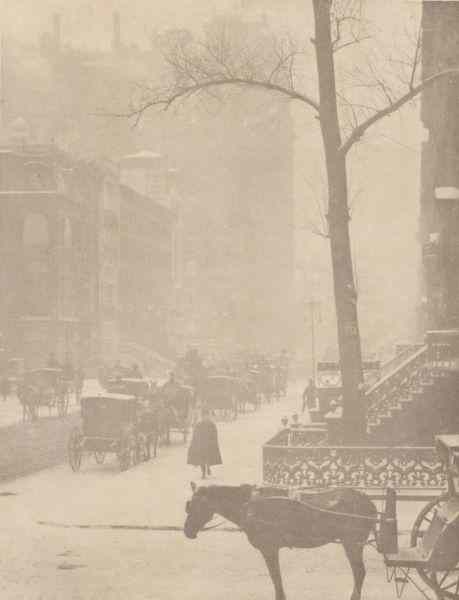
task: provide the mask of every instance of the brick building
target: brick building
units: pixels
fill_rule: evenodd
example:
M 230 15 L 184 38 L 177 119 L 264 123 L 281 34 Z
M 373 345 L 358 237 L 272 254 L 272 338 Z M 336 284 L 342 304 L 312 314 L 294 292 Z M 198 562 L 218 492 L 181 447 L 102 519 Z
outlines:
M 93 356 L 97 349 L 97 323 L 99 307 L 97 289 L 98 284 L 97 267 L 98 255 L 96 229 L 97 223 L 97 203 L 92 201 L 97 193 L 97 182 L 89 176 L 87 168 L 75 162 L 54 147 L 9 145 L 0 151 L 0 212 L 1 222 L 0 249 L 2 269 L 0 329 L 4 334 L 6 347 L 14 355 L 25 359 L 27 366 L 43 366 L 49 352 L 55 352 L 62 360 L 66 352 L 70 352 L 77 361 Z
M 25 359 L 26 368 L 43 366 L 52 351 L 61 362 L 68 352 L 73 361 L 88 366 L 96 366 L 100 361 L 113 362 L 121 356 L 126 360 L 148 363 L 148 352 L 168 348 L 168 307 L 172 292 L 172 240 L 174 220 L 170 210 L 121 182 L 119 167 L 113 163 L 80 161 L 54 147 L 28 144 L 25 121 L 14 123 L 12 141 L 0 149 L 0 259 L 1 263 L 0 330 L 7 355 Z

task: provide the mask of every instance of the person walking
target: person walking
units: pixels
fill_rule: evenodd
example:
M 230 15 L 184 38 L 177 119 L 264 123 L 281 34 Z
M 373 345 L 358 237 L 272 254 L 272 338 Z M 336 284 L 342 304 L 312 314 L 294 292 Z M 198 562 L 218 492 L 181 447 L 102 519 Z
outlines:
M 210 417 L 210 413 L 208 409 L 204 407 L 201 418 L 195 425 L 191 442 L 188 452 L 188 458 L 187 463 L 191 465 L 201 467 L 202 480 L 211 475 L 210 467 L 216 465 L 222 464 L 222 460 L 219 445 L 217 427 Z

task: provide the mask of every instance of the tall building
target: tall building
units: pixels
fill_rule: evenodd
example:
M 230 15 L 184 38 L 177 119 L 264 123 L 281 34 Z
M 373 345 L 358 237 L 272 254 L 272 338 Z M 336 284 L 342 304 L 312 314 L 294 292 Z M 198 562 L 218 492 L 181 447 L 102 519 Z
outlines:
M 459 78 L 451 76 L 440 79 L 423 91 L 421 113 L 423 123 L 428 133 L 428 140 L 423 144 L 422 155 L 421 206 L 420 234 L 423 250 L 424 272 L 424 327 L 428 329 L 459 328 L 459 110 Z M 459 67 L 459 4 L 455 2 L 435 2 L 423 2 L 422 33 L 423 63 L 423 77 L 426 78 L 441 71 Z
M 173 284 L 174 266 L 173 242 L 175 223 L 174 213 L 166 206 L 166 195 L 161 190 L 160 182 L 165 178 L 157 171 L 157 156 L 144 153 L 128 156 L 121 161 L 120 212 L 120 267 L 119 290 L 119 317 L 120 333 L 125 353 L 137 356 L 143 352 L 147 361 L 149 352 L 153 351 L 166 356 L 172 353 L 171 324 L 173 318 L 174 292 Z
M 1 264 L 0 337 L 7 356 L 24 359 L 26 369 L 44 366 L 51 351 L 61 362 L 67 354 L 79 365 L 95 367 L 102 361 L 111 362 L 120 359 L 152 365 L 155 351 L 159 354 L 169 351 L 169 307 L 173 294 L 173 213 L 153 197 L 140 194 L 125 182 L 120 184 L 120 166 L 107 162 L 90 162 L 79 160 L 53 146 L 30 144 L 25 120 L 17 120 L 12 126 L 9 142 L 0 148 L 0 260 Z
M 0 250 L 2 268 L 0 326 L 6 347 L 13 356 L 24 359 L 28 367 L 44 366 L 48 353 L 53 352 L 61 359 L 69 352 L 75 361 L 90 360 L 98 351 L 98 318 L 100 310 L 98 292 L 97 201 L 97 182 L 87 165 L 78 163 L 54 147 L 12 143 L 0 150 L 0 221 L 1 225 Z M 13 133 L 22 135 L 24 123 L 16 122 Z

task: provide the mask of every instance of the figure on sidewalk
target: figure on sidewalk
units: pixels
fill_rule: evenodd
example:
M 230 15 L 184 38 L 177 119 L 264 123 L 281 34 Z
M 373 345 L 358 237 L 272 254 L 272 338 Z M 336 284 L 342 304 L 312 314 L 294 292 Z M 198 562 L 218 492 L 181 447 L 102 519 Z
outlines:
M 188 452 L 188 458 L 187 463 L 191 465 L 201 467 L 202 479 L 206 479 L 206 477 L 211 475 L 210 466 L 223 464 L 219 447 L 217 427 L 210 417 L 210 412 L 206 407 L 202 411 L 201 419 L 195 426 L 190 446 Z

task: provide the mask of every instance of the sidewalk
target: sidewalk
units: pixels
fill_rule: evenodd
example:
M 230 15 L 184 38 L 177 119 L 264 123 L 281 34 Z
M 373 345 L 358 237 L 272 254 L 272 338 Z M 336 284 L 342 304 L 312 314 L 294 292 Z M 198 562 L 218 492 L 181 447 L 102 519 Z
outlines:
M 91 456 L 85 457 L 80 473 L 73 473 L 66 463 L 0 487 L 1 504 L 0 523 L 5 551 L 0 559 L 3 576 L 0 582 L 0 596 L 8 600 L 60 600 L 67 598 L 77 600 L 178 600 L 227 600 L 232 596 L 249 600 L 260 600 L 273 597 L 272 587 L 262 557 L 248 544 L 244 535 L 217 531 L 200 535 L 196 541 L 186 540 L 182 533 L 103 529 L 96 527 L 113 525 L 183 526 L 185 501 L 190 497 L 190 479 L 201 485 L 199 470 L 186 465 L 187 447 L 177 437 L 172 446 L 161 448 L 158 458 L 123 472 L 119 471 L 116 459 L 108 457 L 106 463 L 98 466 Z M 281 418 L 298 411 L 301 386 L 291 386 L 289 398 L 270 405 L 264 404 L 259 412 L 243 414 L 236 421 L 218 422 L 218 428 L 224 465 L 214 468 L 214 475 L 205 485 L 224 484 L 261 483 L 262 445 L 279 430 Z M 352 589 L 351 572 L 341 547 L 332 544 L 313 550 L 282 550 L 281 561 L 288 598 L 310 597 L 337 600 L 349 597 Z M 386 584 L 383 558 L 369 548 L 366 552 L 368 576 L 364 592 L 365 600 L 383 600 L 396 597 L 392 585 Z M 90 527 L 83 529 L 39 525 L 42 521 L 60 524 L 81 524 Z M 414 600 L 420 596 L 411 588 L 406 591 L 406 600 Z M 2 497 L 2 491 L 18 494 Z

